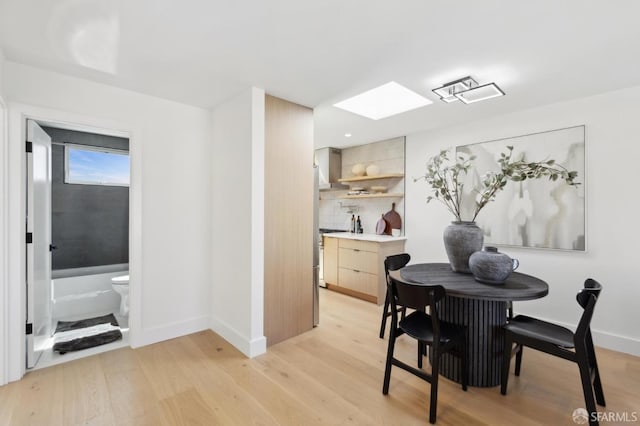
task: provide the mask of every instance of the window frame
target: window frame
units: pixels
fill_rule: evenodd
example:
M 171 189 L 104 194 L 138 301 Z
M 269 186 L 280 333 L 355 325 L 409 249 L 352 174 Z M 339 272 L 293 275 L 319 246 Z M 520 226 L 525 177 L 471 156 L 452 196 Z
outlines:
M 129 150 L 95 146 L 77 144 L 65 143 L 64 146 L 64 184 L 96 185 L 103 186 L 107 186 L 130 187 L 131 177 L 131 167 L 130 154 Z M 99 152 L 109 154 L 109 153 L 113 154 L 126 155 L 129 159 L 129 183 L 98 182 L 77 180 L 69 178 L 69 154 L 71 149 Z

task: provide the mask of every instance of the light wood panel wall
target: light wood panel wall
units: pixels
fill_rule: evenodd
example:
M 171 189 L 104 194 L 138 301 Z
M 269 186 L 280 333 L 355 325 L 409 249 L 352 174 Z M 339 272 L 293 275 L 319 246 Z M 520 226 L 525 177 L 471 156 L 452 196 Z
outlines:
M 264 331 L 269 346 L 311 329 L 313 325 L 313 291 L 312 262 L 313 236 L 313 113 L 311 109 L 268 95 L 265 99 L 265 224 Z

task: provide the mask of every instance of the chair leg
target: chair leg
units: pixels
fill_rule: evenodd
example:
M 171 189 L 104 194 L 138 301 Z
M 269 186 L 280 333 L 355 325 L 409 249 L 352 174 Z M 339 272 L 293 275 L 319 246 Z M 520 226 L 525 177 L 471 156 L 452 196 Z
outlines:
M 461 368 L 461 374 L 462 390 L 467 391 L 469 371 L 468 370 L 467 352 L 466 343 L 466 336 L 461 342 L 461 352 L 460 356 Z
M 417 360 L 418 368 L 422 369 L 423 365 L 423 357 L 426 351 L 423 342 L 419 341 L 418 340 L 417 346 L 418 352 L 417 356 Z
M 597 365 L 595 365 L 594 369 L 594 373 L 595 377 L 593 385 L 597 404 L 604 407 L 606 405 L 601 382 Z
M 392 364 L 395 342 L 396 338 L 395 331 L 392 323 L 391 327 L 388 348 L 386 363 L 385 369 L 385 373 L 382 392 L 385 396 L 388 394 Z
M 597 363 L 596 356 L 592 339 L 590 332 L 587 341 L 587 354 L 589 358 L 589 364 L 594 374 L 594 380 L 593 385 L 596 401 L 598 405 L 602 406 L 606 405 L 601 382 L 599 374 L 599 369 Z
M 506 396 L 510 366 L 512 346 L 513 344 L 511 334 L 507 331 L 504 338 L 504 344 L 502 365 L 501 376 L 501 394 Z
M 520 374 L 522 359 L 523 354 L 524 346 L 520 344 L 517 344 L 516 349 L 516 355 L 515 374 L 516 376 L 520 376 Z
M 406 307 L 402 307 L 401 310 L 401 319 L 404 320 L 406 315 Z
M 429 418 L 429 422 L 432 424 L 436 423 L 437 409 L 438 380 L 439 376 L 439 371 L 440 351 L 436 349 L 433 354 L 432 365 L 431 382 L 430 399 Z
M 382 315 L 381 326 L 379 336 L 382 340 L 384 338 L 385 328 L 386 328 L 387 318 L 389 314 L 389 310 L 390 304 L 388 296 L 388 292 L 387 291 L 385 298 L 383 311 Z
M 598 425 L 596 407 L 591 380 L 591 376 L 588 359 L 585 357 L 586 353 L 577 354 L 577 363 L 579 368 L 583 390 L 586 410 L 589 414 L 589 423 L 591 426 Z

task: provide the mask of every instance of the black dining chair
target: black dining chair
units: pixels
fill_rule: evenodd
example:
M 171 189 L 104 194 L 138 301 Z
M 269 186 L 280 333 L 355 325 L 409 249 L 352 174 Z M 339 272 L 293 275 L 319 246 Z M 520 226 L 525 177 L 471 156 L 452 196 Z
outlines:
M 462 387 L 466 392 L 467 388 L 468 373 L 466 355 L 466 332 L 464 327 L 439 320 L 437 303 L 445 297 L 445 288 L 439 285 L 431 286 L 417 285 L 406 283 L 390 278 L 390 284 L 388 288 L 388 297 L 390 302 L 392 318 L 382 394 L 388 395 L 392 365 L 396 366 L 426 381 L 431 384 L 429 416 L 429 423 L 436 423 L 437 397 L 440 360 L 440 356 L 446 352 L 456 353 L 460 356 L 462 376 Z M 430 345 L 432 370 L 430 374 L 406 364 L 394 357 L 395 340 L 404 333 L 417 340 L 419 348 L 425 345 Z M 398 313 L 400 307 L 416 309 L 400 321 Z M 424 312 L 425 307 L 430 307 L 430 315 Z
M 408 253 L 387 256 L 384 263 L 386 282 L 388 287 L 390 282 L 389 271 L 399 270 L 408 264 L 411 258 Z M 388 297 L 388 292 L 386 292 L 384 305 L 382 315 L 379 338 L 384 338 L 385 329 L 386 329 L 387 318 L 391 316 L 389 296 Z M 406 308 L 400 308 L 402 312 L 402 318 L 404 318 L 406 314 Z
M 589 425 L 598 425 L 595 401 L 598 405 L 606 406 L 590 329 L 590 324 L 596 303 L 602 288 L 598 282 L 592 279 L 587 279 L 584 284 L 584 288 L 577 294 L 577 300 L 583 311 L 575 333 L 566 328 L 544 321 L 522 315 L 517 316 L 504 326 L 505 335 L 502 370 L 501 393 L 506 395 L 511 356 L 516 355 L 515 375 L 519 377 L 520 373 L 523 351 L 525 346 L 571 361 L 577 363 L 579 369 L 583 390 L 586 408 L 589 414 Z

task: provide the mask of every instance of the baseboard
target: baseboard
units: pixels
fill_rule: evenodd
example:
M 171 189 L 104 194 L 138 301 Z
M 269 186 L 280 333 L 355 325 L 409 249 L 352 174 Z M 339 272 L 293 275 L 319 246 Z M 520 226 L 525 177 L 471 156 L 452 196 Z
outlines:
M 640 340 L 628 337 L 621 336 L 592 329 L 592 336 L 595 346 L 629 354 L 636 356 L 640 356 Z M 558 324 L 575 331 L 575 325 L 567 324 L 559 322 L 555 322 Z
M 259 338 L 251 340 L 247 338 L 225 322 L 215 318 L 211 318 L 211 330 L 218 334 L 239 350 L 245 355 L 250 358 L 260 355 L 266 352 L 266 339 L 263 335 Z
M 149 328 L 144 328 L 137 333 L 140 337 L 136 339 L 136 347 L 143 346 L 179 337 L 201 331 L 209 328 L 210 316 L 202 316 L 186 320 Z
M 592 329 L 592 336 L 594 341 L 594 345 L 597 346 L 637 356 L 640 356 L 640 340 L 598 331 Z
M 592 336 L 595 346 L 629 354 L 636 356 L 640 356 L 640 340 L 625 336 L 621 336 L 592 329 Z M 576 326 L 575 324 L 571 324 L 539 318 L 540 319 L 560 325 L 569 329 L 575 331 Z

